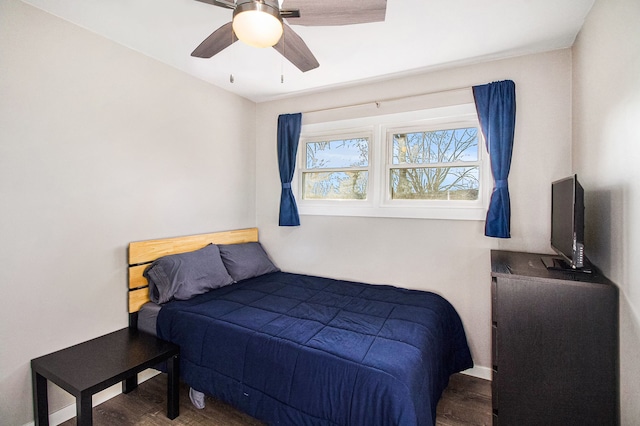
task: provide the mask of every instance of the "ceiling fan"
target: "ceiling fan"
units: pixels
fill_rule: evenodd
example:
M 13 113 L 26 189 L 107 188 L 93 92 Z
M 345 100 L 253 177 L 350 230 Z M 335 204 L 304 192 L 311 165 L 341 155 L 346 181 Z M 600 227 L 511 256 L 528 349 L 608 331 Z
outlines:
M 233 10 L 233 19 L 216 30 L 208 37 L 192 52 L 191 56 L 202 58 L 210 58 L 231 45 L 239 39 L 255 47 L 272 47 L 303 72 L 317 68 L 319 64 L 315 57 L 301 37 L 282 20 L 291 21 L 291 25 L 325 26 L 348 25 L 384 21 L 385 17 L 387 0 L 285 0 L 287 9 L 281 9 L 282 0 L 196 0 L 209 4 Z

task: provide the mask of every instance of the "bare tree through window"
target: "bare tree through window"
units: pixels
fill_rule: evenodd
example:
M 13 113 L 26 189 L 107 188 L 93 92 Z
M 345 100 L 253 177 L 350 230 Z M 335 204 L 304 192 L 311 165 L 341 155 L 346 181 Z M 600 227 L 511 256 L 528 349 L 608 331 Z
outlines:
M 479 178 L 479 165 L 470 163 L 478 163 L 478 128 L 460 128 L 443 130 L 393 134 L 392 157 L 390 173 L 390 182 L 392 199 L 453 200 L 478 200 Z
M 304 199 L 336 199 L 353 200 L 366 199 L 368 186 L 369 142 L 368 138 L 353 138 L 336 140 L 312 142 L 306 143 L 306 171 L 303 175 Z

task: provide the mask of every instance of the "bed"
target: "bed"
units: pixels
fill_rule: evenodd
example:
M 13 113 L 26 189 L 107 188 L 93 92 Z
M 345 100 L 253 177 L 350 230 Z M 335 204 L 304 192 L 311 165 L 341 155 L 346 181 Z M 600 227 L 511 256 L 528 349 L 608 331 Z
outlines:
M 435 293 L 282 272 L 273 264 L 259 242 L 257 228 L 131 243 L 129 247 L 129 302 L 130 324 L 181 346 L 181 378 L 195 391 L 216 397 L 269 424 L 297 425 L 434 425 L 437 403 L 452 374 L 473 366 L 461 320 L 449 302 Z M 190 280 L 200 282 L 193 286 L 195 294 L 180 294 Z M 206 258 L 206 274 L 198 269 Z M 217 252 L 216 268 L 209 266 Z M 211 289 L 208 283 L 216 280 Z

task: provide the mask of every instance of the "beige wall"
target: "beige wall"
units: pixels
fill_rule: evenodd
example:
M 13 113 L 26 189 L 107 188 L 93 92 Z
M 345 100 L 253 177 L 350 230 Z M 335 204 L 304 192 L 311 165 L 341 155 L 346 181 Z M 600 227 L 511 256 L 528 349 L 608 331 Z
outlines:
M 340 89 L 257 105 L 257 220 L 262 240 L 282 269 L 434 291 L 449 299 L 459 312 L 464 322 L 476 364 L 488 369 L 490 365 L 490 249 L 497 248 L 512 250 L 549 251 L 550 182 L 570 174 L 571 136 L 570 114 L 571 108 L 571 57 L 569 49 L 440 71 L 352 88 Z M 435 220 L 310 216 L 301 216 L 301 226 L 297 228 L 277 227 L 280 187 L 276 156 L 276 130 L 278 114 L 320 109 L 470 86 L 504 79 L 513 79 L 517 87 L 517 118 L 514 154 L 509 182 L 512 200 L 512 240 L 491 239 L 483 236 L 483 222 Z
M 29 359 L 126 326 L 126 248 L 129 241 L 237 228 L 255 225 L 255 104 L 217 88 L 15 0 L 1 0 L 0 5 L 0 283 L 0 424 L 21 425 L 33 420 Z M 55 388 L 49 402 L 52 412 L 74 401 L 68 394 Z
M 586 244 L 587 253 L 620 288 L 621 410 L 623 425 L 640 425 L 640 368 L 638 361 L 640 350 L 640 272 L 636 266 L 640 258 L 640 29 L 640 3 L 636 0 L 597 0 L 573 48 L 573 167 L 585 187 L 587 227 Z

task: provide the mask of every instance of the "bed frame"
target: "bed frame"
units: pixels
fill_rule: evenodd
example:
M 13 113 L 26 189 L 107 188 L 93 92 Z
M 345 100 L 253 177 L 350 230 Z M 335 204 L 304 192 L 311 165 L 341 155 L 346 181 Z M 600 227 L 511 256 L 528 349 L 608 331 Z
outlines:
M 137 313 L 142 305 L 150 301 L 148 283 L 143 274 L 144 270 L 155 260 L 163 256 L 187 252 L 202 248 L 211 243 L 218 244 L 234 244 L 250 242 L 258 242 L 258 228 L 252 228 L 178 237 L 134 242 L 129 244 L 128 257 L 128 300 L 129 326 L 137 329 Z

